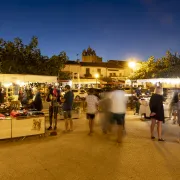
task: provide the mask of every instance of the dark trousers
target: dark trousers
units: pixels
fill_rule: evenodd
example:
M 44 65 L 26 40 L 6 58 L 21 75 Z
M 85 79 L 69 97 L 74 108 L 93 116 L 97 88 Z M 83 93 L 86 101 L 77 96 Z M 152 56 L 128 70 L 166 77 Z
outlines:
M 53 116 L 54 114 L 54 121 L 56 127 L 57 125 L 57 118 L 58 110 L 58 106 L 52 107 L 54 106 L 50 106 L 49 109 L 49 118 L 50 126 L 52 126 L 52 122 Z

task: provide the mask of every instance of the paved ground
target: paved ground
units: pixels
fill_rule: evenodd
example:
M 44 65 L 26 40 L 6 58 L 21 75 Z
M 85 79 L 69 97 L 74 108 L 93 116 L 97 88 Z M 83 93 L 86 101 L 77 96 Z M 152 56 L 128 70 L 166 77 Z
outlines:
M 28 138 L 23 141 L 21 140 L 16 140 L 12 142 L 6 141 L 0 141 L 0 180 L 81 180 L 123 180 L 127 179 L 138 180 L 180 180 L 180 145 L 176 141 L 177 135 L 180 130 L 179 126 L 172 126 L 169 121 L 164 127 L 164 137 L 168 140 L 165 142 L 151 141 L 149 137 L 149 122 L 144 122 L 140 121 L 138 116 L 131 115 L 127 115 L 126 129 L 127 133 L 122 144 L 118 146 L 115 142 L 115 134 L 110 136 L 106 136 L 101 133 L 98 123 L 96 125 L 95 133 L 91 138 L 87 134 L 87 122 L 83 117 L 79 120 L 75 120 L 75 132 L 63 135 L 62 130 L 64 125 L 62 120 L 59 125 L 58 136 L 41 138 L 38 137 Z

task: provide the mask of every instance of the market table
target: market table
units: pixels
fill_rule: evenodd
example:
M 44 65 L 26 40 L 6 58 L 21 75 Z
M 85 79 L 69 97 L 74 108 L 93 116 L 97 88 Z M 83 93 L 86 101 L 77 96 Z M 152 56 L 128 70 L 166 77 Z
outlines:
M 0 120 L 0 139 L 7 139 L 11 138 L 11 134 L 12 130 L 11 132 L 12 122 L 10 116 L 9 118 L 1 119 Z
M 35 117 L 29 116 L 31 117 L 17 117 L 12 119 L 12 138 L 21 137 L 27 136 L 36 135 L 44 134 L 45 132 L 45 116 L 33 116 Z

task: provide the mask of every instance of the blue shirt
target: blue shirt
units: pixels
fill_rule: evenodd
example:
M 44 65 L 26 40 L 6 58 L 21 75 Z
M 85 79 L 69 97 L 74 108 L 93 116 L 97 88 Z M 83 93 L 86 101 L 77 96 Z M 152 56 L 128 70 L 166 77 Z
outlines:
M 65 93 L 64 98 L 65 100 L 63 104 L 63 110 L 66 111 L 72 110 L 73 101 L 74 97 L 74 95 L 72 91 L 69 91 Z

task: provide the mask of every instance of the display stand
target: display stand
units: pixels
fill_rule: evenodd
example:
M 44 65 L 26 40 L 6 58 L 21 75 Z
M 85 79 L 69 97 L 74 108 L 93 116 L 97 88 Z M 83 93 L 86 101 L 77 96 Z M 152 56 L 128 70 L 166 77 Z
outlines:
M 45 134 L 45 117 L 43 116 L 37 116 L 39 117 L 33 116 L 35 117 L 21 117 L 13 118 L 12 121 L 12 138 L 23 137 L 35 135 L 40 135 Z
M 0 139 L 2 140 L 3 139 L 7 139 L 11 138 L 11 119 L 10 118 L 8 119 L 1 119 L 0 122 Z

